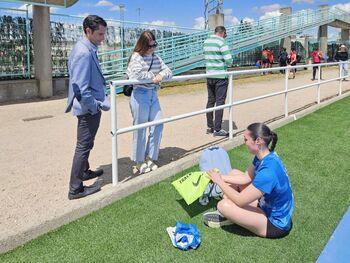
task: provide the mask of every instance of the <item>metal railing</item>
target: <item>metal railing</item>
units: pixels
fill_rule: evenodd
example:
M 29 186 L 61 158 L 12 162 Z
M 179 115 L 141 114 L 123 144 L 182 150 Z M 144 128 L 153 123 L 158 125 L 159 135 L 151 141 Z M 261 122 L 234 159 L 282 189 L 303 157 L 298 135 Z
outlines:
M 350 23 L 350 14 L 336 8 L 320 8 L 313 10 L 304 10 L 288 15 L 283 14 L 277 17 L 260 20 L 250 23 L 244 23 L 232 26 L 227 28 L 227 42 L 233 56 L 280 40 L 290 36 L 295 35 L 312 28 L 330 23 L 336 20 Z M 175 75 L 195 68 L 204 66 L 204 59 L 203 44 L 205 40 L 212 32 L 210 31 L 199 32 L 186 34 L 179 36 L 160 39 L 157 51 L 162 57 L 163 61 L 171 68 Z M 128 48 L 111 51 L 119 55 L 113 60 L 104 60 L 103 65 L 108 65 L 103 70 L 108 80 L 114 80 L 124 78 L 124 73 L 127 61 L 132 49 Z
M 0 80 L 30 78 L 34 76 L 33 56 L 32 13 L 28 12 L 28 4 L 26 10 L 20 9 L 4 8 L 0 7 Z M 99 56 L 102 62 L 108 60 L 112 63 L 122 55 L 126 60 L 128 54 L 126 50 L 133 46 L 141 32 L 145 30 L 152 30 L 159 39 L 167 39 L 181 35 L 203 31 L 196 29 L 176 26 L 156 25 L 148 23 L 140 23 L 128 21 L 123 21 L 111 19 L 106 19 L 108 25 L 105 40 L 101 47 L 98 50 L 106 55 Z M 51 39 L 52 77 L 64 77 L 68 76 L 67 64 L 69 55 L 74 45 L 79 39 L 83 37 L 83 28 L 82 24 L 85 17 L 70 15 L 51 13 L 50 18 Z M 122 49 L 127 48 L 122 52 L 110 52 L 111 50 Z M 106 75 L 110 75 L 107 68 Z M 118 62 L 113 65 L 120 65 Z
M 107 19 L 108 26 L 105 43 L 99 48 L 101 67 L 107 80 L 123 79 L 125 75 L 126 63 L 136 41 L 141 32 L 145 30 L 153 30 L 159 43 L 158 52 L 166 64 L 173 70 L 174 74 L 182 73 L 192 69 L 204 66 L 203 43 L 211 32 L 204 30 L 173 26 L 164 26 L 145 23 Z M 297 34 L 305 30 L 329 23 L 338 20 L 350 24 L 350 14 L 335 8 L 322 8 L 314 10 L 303 10 L 290 15 L 283 15 L 250 23 L 245 23 L 226 28 L 228 32 L 227 42 L 234 56 L 243 52 L 249 51 L 280 40 L 288 36 Z M 34 75 L 32 38 L 32 16 L 27 10 L 0 8 L 0 47 L 0 78 L 29 78 Z M 84 17 L 79 16 L 56 14 L 51 13 L 52 55 L 53 77 L 68 76 L 67 63 L 69 54 L 76 41 L 83 36 L 82 23 Z
M 215 111 L 228 108 L 229 112 L 229 139 L 233 139 L 233 107 L 244 104 L 280 95 L 284 95 L 284 118 L 288 117 L 288 95 L 289 93 L 317 86 L 317 105 L 321 101 L 320 97 L 321 85 L 339 80 L 339 85 L 338 96 L 342 95 L 342 86 L 343 78 L 350 76 L 344 74 L 343 70 L 339 71 L 339 77 L 321 81 L 321 67 L 338 65 L 341 69 L 344 69 L 340 65 L 345 63 L 348 64 L 348 60 L 344 62 L 324 63 L 304 65 L 271 68 L 265 69 L 243 70 L 226 72 L 226 74 L 229 80 L 228 89 L 228 103 L 223 105 L 202 110 L 191 112 L 154 121 L 136 125 L 123 128 L 118 128 L 117 121 L 117 112 L 116 87 L 128 84 L 132 84 L 151 83 L 151 81 L 123 80 L 112 81 L 110 85 L 111 95 L 111 123 L 112 145 L 112 182 L 114 186 L 118 184 L 118 146 L 117 139 L 118 135 L 145 128 L 165 123 L 172 122 Z M 260 73 L 284 70 L 284 90 L 242 100 L 234 101 L 232 97 L 233 93 L 233 78 L 234 76 Z M 306 67 L 318 67 L 317 82 L 289 89 L 288 82 L 289 74 L 292 69 L 304 68 Z M 177 76 L 162 82 L 175 81 L 180 81 L 204 79 L 211 77 L 217 76 L 217 74 L 195 74 L 197 75 Z
M 171 38 L 180 35 L 202 31 L 196 29 L 176 26 L 156 25 L 148 23 L 144 23 L 111 19 L 105 19 L 108 25 L 105 39 L 99 49 L 99 57 L 101 62 L 101 66 L 106 78 L 123 78 L 122 70 L 120 69 L 120 65 L 125 65 L 131 50 L 140 34 L 145 30 L 149 30 L 153 31 L 157 39 L 161 40 Z M 67 68 L 68 56 L 74 45 L 79 39 L 83 37 L 83 31 L 82 24 L 84 17 L 80 16 L 57 14 L 50 14 L 52 27 L 52 37 L 53 69 L 55 76 L 68 76 Z

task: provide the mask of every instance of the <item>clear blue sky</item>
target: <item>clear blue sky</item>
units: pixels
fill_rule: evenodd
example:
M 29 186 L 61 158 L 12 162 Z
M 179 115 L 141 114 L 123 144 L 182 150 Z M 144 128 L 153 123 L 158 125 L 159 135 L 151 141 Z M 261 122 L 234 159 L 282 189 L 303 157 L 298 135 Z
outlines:
M 69 8 L 55 8 L 51 11 L 55 13 L 78 15 L 96 14 L 106 18 L 120 19 L 119 4 L 125 4 L 124 19 L 130 21 L 138 21 L 166 25 L 173 25 L 193 28 L 194 27 L 199 27 L 203 24 L 204 4 L 204 0 L 111 0 L 81 0 L 73 6 Z M 276 0 L 272 1 L 268 0 L 249 0 L 245 1 L 241 0 L 223 0 L 223 6 L 226 25 L 231 25 L 242 20 L 252 21 L 264 17 L 275 16 L 277 11 L 280 7 L 291 6 L 294 12 L 304 9 L 314 9 L 323 4 L 327 4 L 331 6 L 337 5 L 343 10 L 350 12 L 350 0 Z M 8 7 L 17 8 L 23 6 L 19 3 L 11 3 L 0 0 L 0 7 Z M 140 17 L 138 10 L 140 10 Z

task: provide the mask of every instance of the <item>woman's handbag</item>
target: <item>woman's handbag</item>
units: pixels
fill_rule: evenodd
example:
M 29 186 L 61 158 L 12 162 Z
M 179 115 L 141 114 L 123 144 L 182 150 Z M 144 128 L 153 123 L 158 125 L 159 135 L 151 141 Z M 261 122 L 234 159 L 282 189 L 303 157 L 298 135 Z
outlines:
M 132 93 L 133 89 L 133 85 L 131 84 L 126 84 L 128 85 L 124 85 L 123 88 L 123 94 L 126 96 L 130 97 Z M 152 53 L 152 58 L 151 63 L 149 67 L 148 72 L 149 72 L 153 64 L 153 56 L 154 56 Z
M 124 85 L 123 88 L 123 94 L 126 96 L 130 97 L 132 93 L 133 89 L 133 85 L 127 84 L 129 85 Z

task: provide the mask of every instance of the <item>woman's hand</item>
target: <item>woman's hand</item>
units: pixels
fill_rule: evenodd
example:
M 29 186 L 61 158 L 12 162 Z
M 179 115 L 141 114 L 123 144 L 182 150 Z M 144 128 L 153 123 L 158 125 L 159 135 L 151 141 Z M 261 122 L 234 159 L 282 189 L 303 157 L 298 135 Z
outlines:
M 153 82 L 157 84 L 158 83 L 162 81 L 163 77 L 162 75 L 158 74 L 153 78 Z
M 211 170 L 207 172 L 209 176 L 209 178 L 212 182 L 217 184 L 219 185 L 224 182 L 223 178 L 222 177 L 219 172 L 218 172 L 215 170 Z

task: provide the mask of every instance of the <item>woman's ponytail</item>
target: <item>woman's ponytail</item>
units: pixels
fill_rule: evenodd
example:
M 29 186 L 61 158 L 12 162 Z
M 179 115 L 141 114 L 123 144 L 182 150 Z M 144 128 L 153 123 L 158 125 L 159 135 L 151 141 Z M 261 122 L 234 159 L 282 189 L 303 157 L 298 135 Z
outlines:
M 276 133 L 272 131 L 271 132 L 271 146 L 269 148 L 270 152 L 274 151 L 275 148 L 278 140 L 278 137 Z

